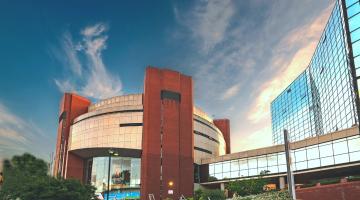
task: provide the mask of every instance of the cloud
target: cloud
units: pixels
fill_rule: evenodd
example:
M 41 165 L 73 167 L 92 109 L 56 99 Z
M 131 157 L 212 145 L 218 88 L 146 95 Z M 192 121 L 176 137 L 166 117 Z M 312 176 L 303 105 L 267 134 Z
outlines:
M 29 152 L 34 154 L 44 159 L 47 159 L 47 151 L 53 147 L 50 137 L 41 130 L 30 121 L 32 120 L 26 120 L 18 116 L 9 110 L 5 105 L 0 102 L 0 161 L 6 158 L 10 158 L 14 155 L 18 155 L 25 152 Z
M 275 50 L 276 54 L 272 59 L 271 67 L 279 72 L 270 80 L 264 83 L 260 88 L 261 91 L 258 95 L 254 103 L 248 113 L 248 119 L 254 123 L 258 122 L 263 119 L 270 116 L 270 102 L 274 99 L 295 79 L 303 72 L 310 62 L 312 56 L 318 43 L 319 39 L 331 12 L 333 4 L 322 12 L 320 16 L 310 23 L 300 27 L 292 31 L 283 39 Z M 295 54 L 289 57 L 290 52 L 297 49 Z
M 222 100 L 226 100 L 236 95 L 238 92 L 240 88 L 240 84 L 236 84 L 232 86 L 225 91 L 221 98 Z
M 72 73 L 67 75 L 68 78 L 62 79 L 55 78 L 54 81 L 61 92 L 76 92 L 85 96 L 97 99 L 101 99 L 122 94 L 122 84 L 119 77 L 110 73 L 104 63 L 102 55 L 103 51 L 107 48 L 107 41 L 108 37 L 107 33 L 108 27 L 105 23 L 98 23 L 91 26 L 86 27 L 80 31 L 81 35 L 81 41 L 74 42 L 69 32 L 67 32 L 63 35 L 62 44 L 62 51 L 65 56 L 64 59 L 69 61 L 70 68 Z M 83 62 L 80 62 L 79 56 L 82 56 L 85 58 Z M 63 59 L 59 60 L 63 63 Z
M 203 53 L 207 53 L 213 49 L 217 45 L 222 42 L 225 36 L 226 29 L 229 27 L 231 19 L 234 13 L 234 9 L 233 4 L 231 0 L 213 0 L 209 1 L 200 1 L 195 5 L 194 9 L 187 13 L 186 17 L 180 14 L 177 8 L 174 9 L 175 14 L 177 19 L 179 23 L 185 26 L 190 29 L 195 40 L 200 40 L 200 47 Z
M 271 126 L 266 126 L 265 127 L 261 127 L 261 128 L 256 130 L 252 133 L 248 135 L 242 135 L 241 138 L 237 138 L 237 136 L 236 135 L 233 139 L 237 140 L 236 145 L 239 147 L 236 149 L 241 150 L 247 150 L 265 147 L 267 146 L 271 146 L 272 144 L 272 135 L 268 133 L 271 133 Z

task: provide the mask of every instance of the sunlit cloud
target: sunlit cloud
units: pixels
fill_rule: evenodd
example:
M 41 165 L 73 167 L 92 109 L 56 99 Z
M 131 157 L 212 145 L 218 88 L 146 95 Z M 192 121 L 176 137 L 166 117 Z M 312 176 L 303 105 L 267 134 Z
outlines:
M 107 41 L 108 37 L 107 33 L 108 27 L 105 23 L 100 23 L 86 27 L 80 31 L 81 35 L 81 41 L 74 42 L 69 32 L 64 34 L 62 41 L 63 42 L 62 51 L 64 54 L 64 59 L 68 60 L 72 74 L 67 75 L 67 78 L 61 79 L 56 78 L 54 81 L 61 92 L 76 92 L 87 97 L 98 99 L 101 99 L 122 94 L 122 84 L 119 77 L 110 73 L 104 63 L 102 55 L 103 51 L 107 48 Z M 84 56 L 85 58 L 83 62 L 80 61 L 79 56 Z
M 230 98 L 235 96 L 239 91 L 240 87 L 240 84 L 236 84 L 232 86 L 226 90 L 223 94 L 221 98 L 222 100 L 226 100 Z
M 323 12 L 319 17 L 309 24 L 300 27 L 290 32 L 280 43 L 276 50 L 276 56 L 272 59 L 272 63 L 270 66 L 273 68 L 279 68 L 278 73 L 269 81 L 264 83 L 260 88 L 261 91 L 257 97 L 255 102 L 248 113 L 248 119 L 254 123 L 258 122 L 270 116 L 270 103 L 294 80 L 303 72 L 310 62 L 310 60 L 315 50 L 316 46 L 330 14 L 333 6 L 331 5 L 325 10 Z M 294 55 L 290 57 L 287 52 L 295 48 L 298 49 Z

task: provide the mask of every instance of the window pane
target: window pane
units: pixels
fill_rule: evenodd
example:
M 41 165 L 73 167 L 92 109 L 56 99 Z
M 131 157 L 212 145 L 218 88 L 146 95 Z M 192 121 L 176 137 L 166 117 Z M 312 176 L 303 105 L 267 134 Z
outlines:
M 239 176 L 239 171 L 232 171 L 231 174 L 231 178 L 238 178 Z
M 334 156 L 335 164 L 345 163 L 349 162 L 349 155 L 347 154 L 344 154 L 340 155 Z
M 279 155 L 278 153 L 278 161 L 279 165 L 284 164 L 286 164 L 286 157 L 284 153 L 280 153 Z
M 253 168 L 257 168 L 257 159 L 255 158 L 251 159 L 250 160 L 249 158 L 248 163 L 250 169 Z
M 295 151 L 295 161 L 297 162 L 301 161 L 305 161 L 306 159 L 306 151 L 305 150 L 301 150 L 299 151 Z
M 215 164 L 215 173 L 222 173 L 222 164 L 221 163 L 219 164 Z
M 227 173 L 223 173 L 223 179 L 227 179 L 230 178 L 230 172 L 225 172 Z
M 231 161 L 231 171 L 239 171 L 240 170 L 239 165 L 239 161 L 237 160 L 233 160 L 235 161 Z
M 271 155 L 270 154 L 267 158 L 268 164 L 268 166 L 273 166 L 277 165 L 277 155 L 275 154 Z
M 230 172 L 230 162 L 224 162 L 223 165 L 223 172 Z
M 320 167 L 320 159 L 316 159 L 314 160 L 309 160 L 308 163 L 308 168 L 313 168 Z
M 249 176 L 253 176 L 258 175 L 257 169 L 256 168 L 254 169 L 249 169 Z
M 278 166 L 272 166 L 268 167 L 268 169 L 270 174 L 273 173 L 278 173 Z
M 314 147 L 314 148 L 307 149 L 307 156 L 309 160 L 312 159 L 320 158 L 319 157 L 319 152 L 318 147 Z
M 259 157 L 258 160 L 258 167 L 267 167 L 267 160 L 265 156 L 261 156 L 263 157 Z
M 349 152 L 359 151 L 360 149 L 360 138 L 355 138 L 357 139 L 348 140 Z
M 279 165 L 278 169 L 279 167 L 279 173 L 282 172 L 286 172 L 287 170 L 287 169 L 286 165 Z
M 323 145 L 319 147 L 320 151 L 320 157 L 325 157 L 334 155 L 333 154 L 333 152 L 331 143 L 329 144 Z
M 240 177 L 245 177 L 250 176 L 248 174 L 248 170 L 241 170 L 240 173 Z
M 331 157 L 323 158 L 321 158 L 321 166 L 333 165 L 334 164 L 334 160 L 332 156 Z
M 301 162 L 297 162 L 296 165 L 296 170 L 300 170 L 308 168 L 307 167 L 307 162 L 305 161 Z
M 333 144 L 334 154 L 335 155 L 346 153 L 348 152 L 347 141 L 344 141 L 336 143 Z
M 209 174 L 211 175 L 215 173 L 214 166 L 214 164 L 209 164 Z
M 356 152 L 354 152 L 350 153 L 350 162 L 357 161 L 359 161 L 360 159 L 360 151 Z
M 240 168 L 240 170 L 248 169 L 248 163 L 246 159 L 242 160 L 239 160 Z

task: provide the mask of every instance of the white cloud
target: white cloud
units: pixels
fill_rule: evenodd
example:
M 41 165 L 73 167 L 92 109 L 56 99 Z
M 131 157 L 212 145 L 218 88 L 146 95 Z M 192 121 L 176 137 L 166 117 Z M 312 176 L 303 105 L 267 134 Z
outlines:
M 32 153 L 37 156 L 43 158 L 47 159 L 47 150 L 52 149 L 54 144 L 50 139 L 50 137 L 37 127 L 29 120 L 26 120 L 18 116 L 12 112 L 0 102 L 0 161 L 6 158 L 10 158 L 14 155 L 18 155 L 27 152 Z
M 331 12 L 333 5 L 331 5 L 321 13 L 321 15 L 313 21 L 290 32 L 280 43 L 275 50 L 275 55 L 272 59 L 271 67 L 279 72 L 275 74 L 272 79 L 266 82 L 260 87 L 261 91 L 258 95 L 255 102 L 252 106 L 248 113 L 248 119 L 254 123 L 258 122 L 270 116 L 270 103 L 277 96 L 298 76 L 303 72 L 308 65 L 318 43 L 319 39 Z M 291 57 L 289 52 L 294 51 L 292 50 L 296 49 L 295 53 Z
M 222 100 L 226 100 L 236 95 L 237 95 L 238 92 L 240 88 L 240 84 L 236 84 L 232 86 L 225 91 L 221 98 Z
M 213 0 L 209 1 L 199 1 L 193 10 L 185 17 L 180 14 L 177 8 L 175 8 L 175 12 L 177 19 L 179 23 L 184 25 L 190 29 L 193 35 L 195 40 L 201 40 L 201 48 L 204 53 L 207 53 L 213 49 L 217 44 L 221 43 L 225 36 L 226 30 L 230 24 L 230 20 L 234 13 L 234 9 L 233 4 L 231 0 Z
M 56 79 L 54 80 L 60 91 L 65 92 L 76 92 L 82 95 L 98 99 L 101 99 L 122 94 L 122 84 L 119 77 L 110 73 L 104 63 L 102 55 L 103 52 L 106 48 L 108 36 L 106 33 L 109 27 L 101 22 L 92 26 L 85 27 L 80 33 L 82 38 L 75 46 L 70 34 L 66 33 L 64 35 L 64 43 L 69 45 L 63 45 L 63 50 L 65 53 L 66 59 L 71 60 L 71 68 L 73 73 L 67 78 L 62 80 Z M 86 59 L 82 64 L 78 61 L 80 60 L 77 54 L 84 55 Z

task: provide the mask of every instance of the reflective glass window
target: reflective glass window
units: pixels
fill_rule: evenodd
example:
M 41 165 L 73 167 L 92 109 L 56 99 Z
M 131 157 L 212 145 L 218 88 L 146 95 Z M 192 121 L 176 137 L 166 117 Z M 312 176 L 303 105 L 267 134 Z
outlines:
M 241 159 L 240 161 L 239 159 L 240 169 L 241 170 L 248 169 L 248 164 L 247 159 Z
M 286 158 L 285 153 L 279 153 L 278 156 L 278 161 L 279 165 L 284 164 L 286 164 Z
M 231 173 L 231 177 L 229 178 L 235 178 L 239 177 L 239 171 L 232 171 Z
M 343 154 L 348 152 L 348 150 L 347 141 L 345 140 L 346 141 L 337 142 L 333 144 L 334 155 Z
M 325 143 L 327 144 L 323 144 L 319 146 L 320 152 L 320 157 L 323 157 L 332 156 L 333 154 L 332 144 L 330 143 Z
M 222 173 L 222 164 L 220 163 L 216 163 L 215 166 L 215 173 Z
M 240 170 L 239 161 L 238 160 L 234 160 L 232 161 L 231 162 L 231 171 L 239 171 Z
M 248 161 L 249 169 L 253 168 L 257 168 L 257 159 L 255 158 L 250 158 L 252 159 L 248 159 Z
M 320 167 L 320 159 L 315 159 L 313 160 L 309 160 L 308 163 L 308 168 L 315 168 Z
M 266 156 L 260 156 L 262 157 L 258 157 L 258 165 L 259 169 L 261 167 L 266 167 L 267 165 L 267 160 Z
M 287 166 L 285 165 L 279 165 L 278 170 L 279 168 L 279 172 L 286 172 L 287 170 Z
M 223 165 L 223 172 L 230 172 L 230 162 L 224 162 Z
M 259 175 L 257 169 L 256 168 L 254 169 L 249 169 L 249 176 L 252 176 Z
M 349 152 L 360 151 L 360 138 L 358 138 L 349 140 L 348 141 Z
M 329 157 L 321 158 L 321 166 L 325 166 L 332 165 L 334 164 L 334 160 L 332 156 Z
M 277 165 L 277 154 L 271 154 L 270 156 L 269 154 L 267 158 L 268 162 L 268 166 L 272 166 Z
M 359 161 L 360 159 L 360 151 L 356 152 L 353 152 L 349 154 L 350 158 L 350 162 L 357 161 Z
M 249 176 L 248 170 L 240 170 L 240 177 L 244 177 Z
M 300 150 L 296 150 L 295 153 L 295 160 L 296 162 L 305 161 L 306 159 L 306 150 L 304 149 Z
M 307 149 L 307 157 L 310 161 L 310 159 L 314 159 L 319 158 L 319 150 L 317 146 L 316 147 L 310 148 Z
M 230 172 L 224 172 L 223 175 L 223 179 L 227 179 L 232 177 L 231 176 Z
M 341 154 L 343 155 L 338 155 L 334 156 L 335 165 L 336 164 L 346 163 L 349 162 L 349 155 L 347 154 Z
M 278 173 L 278 166 L 274 165 L 276 166 L 269 166 L 268 169 L 270 172 L 268 173 Z
M 307 169 L 307 162 L 305 161 L 301 162 L 297 162 L 296 165 L 296 170 L 300 170 Z

